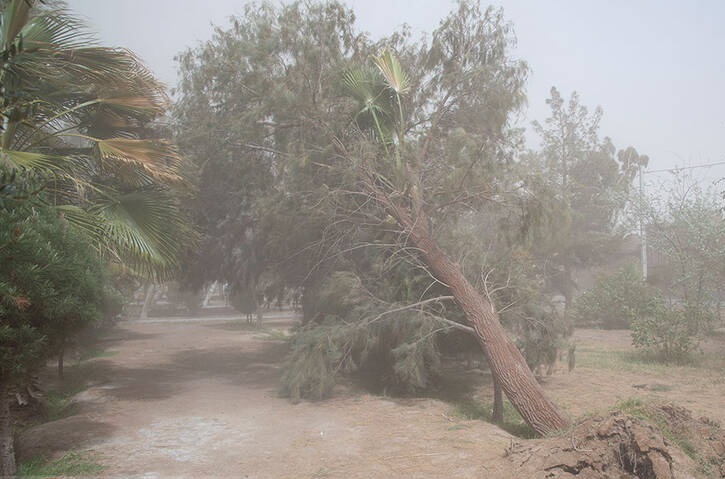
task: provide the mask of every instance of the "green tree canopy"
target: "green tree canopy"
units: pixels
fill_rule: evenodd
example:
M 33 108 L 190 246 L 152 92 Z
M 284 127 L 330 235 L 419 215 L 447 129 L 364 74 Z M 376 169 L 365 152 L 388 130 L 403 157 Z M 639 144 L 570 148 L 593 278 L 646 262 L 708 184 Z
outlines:
M 198 208 L 213 260 L 221 260 L 213 273 L 249 284 L 268 267 L 283 271 L 287 281 L 323 295 L 330 290 L 329 278 L 340 278 L 367 291 L 371 306 L 362 315 L 354 292 L 343 311 L 356 311 L 364 326 L 380 314 L 380 309 L 414 312 L 415 318 L 443 322 L 444 303 L 455 296 L 463 318 L 476 324 L 495 376 L 505 378 L 504 369 L 513 368 L 513 381 L 504 378 L 504 389 L 539 431 L 558 427 L 567 422 L 545 398 L 516 348 L 510 345 L 489 297 L 481 294 L 437 245 L 465 213 L 505 199 L 512 182 L 504 176 L 520 143 L 520 133 L 512 128 L 512 117 L 524 102 L 525 64 L 508 56 L 514 34 L 500 11 L 464 1 L 444 20 L 430 38 L 413 43 L 405 30 L 375 43 L 354 31 L 352 13 L 338 3 L 310 4 L 298 2 L 276 8 L 266 4 L 249 6 L 243 18 L 233 18 L 231 30 L 217 30 L 213 40 L 181 56 L 180 100 L 176 115 L 180 143 L 201 170 L 201 180 L 221 178 L 233 187 L 228 193 L 217 190 Z M 404 262 L 410 269 L 402 276 L 412 288 L 392 288 L 401 295 L 380 294 L 391 282 L 381 279 L 375 288 L 366 287 L 378 278 L 388 278 Z M 422 352 L 403 337 L 397 352 L 402 356 Z M 535 409 L 528 401 L 537 396 Z
M 542 124 L 534 122 L 533 127 L 541 137 L 541 151 L 529 155 L 526 165 L 530 170 L 528 185 L 545 203 L 542 207 L 542 215 L 548 219 L 544 228 L 535 229 L 542 235 L 536 237 L 537 254 L 546 258 L 550 269 L 545 273 L 552 281 L 552 289 L 564 295 L 570 306 L 576 286 L 573 272 L 575 268 L 595 264 L 603 259 L 621 240 L 626 231 L 621 228 L 632 182 L 640 166 L 647 166 L 648 158 L 631 147 L 617 152 L 610 138 L 599 138 L 599 126 L 603 111 L 598 106 L 592 114 L 582 103 L 575 91 L 566 103 L 556 88 L 552 88 L 550 98 L 546 101 L 551 109 L 551 116 Z

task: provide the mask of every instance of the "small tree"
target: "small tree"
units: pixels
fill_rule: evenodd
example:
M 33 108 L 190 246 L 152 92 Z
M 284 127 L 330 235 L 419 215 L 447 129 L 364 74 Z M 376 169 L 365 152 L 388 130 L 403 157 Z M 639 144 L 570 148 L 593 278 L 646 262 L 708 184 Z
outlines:
M 100 318 L 103 305 L 103 270 L 99 259 L 86 239 L 64 220 L 58 218 L 56 213 L 44 209 L 36 210 L 19 208 L 11 210 L 0 209 L 0 318 L 0 400 L 0 452 L 0 476 L 12 475 L 15 469 L 8 396 L 12 388 L 21 383 L 50 357 L 59 355 L 59 373 L 62 369 L 63 353 L 66 341 L 88 324 Z
M 655 253 L 651 281 L 657 284 L 671 303 L 683 305 L 683 310 L 687 310 L 692 320 L 699 324 L 697 330 L 705 332 L 719 313 L 719 301 L 723 293 L 722 286 L 725 275 L 725 220 L 719 196 L 714 190 L 703 189 L 690 177 L 680 173 L 675 176 L 666 198 L 651 197 L 641 211 L 646 227 L 650 253 Z

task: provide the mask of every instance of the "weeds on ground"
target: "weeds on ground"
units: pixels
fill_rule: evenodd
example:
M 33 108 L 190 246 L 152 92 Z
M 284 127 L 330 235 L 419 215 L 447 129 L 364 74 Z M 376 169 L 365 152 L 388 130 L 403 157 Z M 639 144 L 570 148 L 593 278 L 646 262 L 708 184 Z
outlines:
M 539 435 L 524 422 L 520 415 L 508 400 L 504 400 L 503 407 L 503 423 L 498 426 L 515 436 L 529 439 L 539 437 Z M 493 408 L 492 403 L 484 403 L 471 398 L 467 398 L 455 403 L 454 407 L 454 411 L 457 416 L 467 419 L 476 420 L 492 421 L 491 413 Z
M 651 385 L 650 385 L 649 389 L 654 392 L 667 392 L 671 390 L 672 390 L 672 386 L 665 384 L 656 383 Z
M 666 373 L 674 368 L 691 369 L 696 367 L 708 369 L 715 366 L 709 364 L 708 358 L 692 356 L 688 359 L 677 363 L 664 363 L 656 358 L 639 352 L 618 350 L 604 350 L 588 348 L 578 348 L 577 353 L 577 366 L 598 369 L 605 369 L 624 372 Z
M 76 406 L 72 401 L 73 396 L 82 390 L 82 388 L 66 392 L 50 391 L 45 394 L 42 401 L 42 409 L 43 417 L 46 422 L 49 422 L 65 418 L 75 414 L 76 410 Z
M 90 383 L 103 379 L 97 372 L 98 365 L 86 360 L 98 357 L 108 357 L 117 353 L 113 351 L 94 349 L 86 357 L 82 357 L 78 363 L 67 366 L 64 379 L 58 383 L 55 389 L 44 392 L 41 402 L 41 410 L 44 422 L 50 422 L 70 416 L 76 413 L 76 406 L 73 402 L 72 398 L 89 387 Z
M 44 456 L 39 456 L 28 461 L 22 464 L 18 467 L 18 476 L 21 478 L 29 478 L 59 476 L 88 476 L 100 473 L 105 468 L 87 456 L 77 452 L 70 452 L 55 460 L 47 460 Z

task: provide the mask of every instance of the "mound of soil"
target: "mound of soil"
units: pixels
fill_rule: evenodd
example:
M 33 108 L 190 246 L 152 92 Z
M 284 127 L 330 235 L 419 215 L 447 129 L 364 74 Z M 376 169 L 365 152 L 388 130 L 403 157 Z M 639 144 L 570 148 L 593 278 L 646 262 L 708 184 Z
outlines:
M 697 477 L 725 478 L 725 434 L 716 423 L 705 418 L 695 419 L 687 409 L 671 405 L 640 406 L 632 415 L 617 410 L 606 417 L 589 418 L 576 424 L 568 435 L 534 440 L 519 444 L 513 442 L 507 452 L 507 457 L 516 472 L 516 477 L 539 478 L 605 478 L 673 479 Z

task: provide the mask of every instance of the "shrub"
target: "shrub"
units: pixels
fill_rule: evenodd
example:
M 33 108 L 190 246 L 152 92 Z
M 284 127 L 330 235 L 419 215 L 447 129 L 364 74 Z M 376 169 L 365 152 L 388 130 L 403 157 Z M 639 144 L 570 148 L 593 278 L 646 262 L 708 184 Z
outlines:
M 662 361 L 675 362 L 686 360 L 691 352 L 698 347 L 700 338 L 709 328 L 712 320 L 707 313 L 702 311 L 698 308 L 686 305 L 682 306 L 666 304 L 664 300 L 659 300 L 655 308 L 654 314 L 640 316 L 634 319 L 631 324 L 633 344 L 639 349 Z
M 654 314 L 658 295 L 656 290 L 646 285 L 642 280 L 642 276 L 634 265 L 629 265 L 613 275 L 601 277 L 591 289 L 574 300 L 573 316 L 577 324 L 582 325 L 600 327 L 604 329 L 628 329 L 634 319 L 650 317 Z

